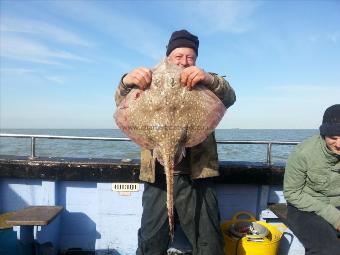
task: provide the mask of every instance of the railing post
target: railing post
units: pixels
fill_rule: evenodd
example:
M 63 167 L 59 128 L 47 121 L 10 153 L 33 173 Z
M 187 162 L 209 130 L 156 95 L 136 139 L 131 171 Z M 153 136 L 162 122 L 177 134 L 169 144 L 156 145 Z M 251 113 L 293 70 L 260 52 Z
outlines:
M 272 149 L 272 143 L 269 142 L 267 145 L 267 164 L 271 165 L 272 163 L 272 157 L 271 153 Z
M 35 140 L 36 138 L 32 136 L 31 139 L 31 154 L 30 159 L 34 159 L 36 157 L 35 152 Z

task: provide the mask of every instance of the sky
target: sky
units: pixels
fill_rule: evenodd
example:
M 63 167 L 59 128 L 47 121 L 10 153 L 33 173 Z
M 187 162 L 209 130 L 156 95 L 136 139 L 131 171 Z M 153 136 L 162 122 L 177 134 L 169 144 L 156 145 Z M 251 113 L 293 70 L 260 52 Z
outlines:
M 340 102 L 340 1 L 142 1 L 43 0 L 0 0 L 0 129 L 11 128 L 117 128 L 112 117 L 116 107 L 113 97 L 122 75 L 140 66 L 152 68 L 164 58 L 167 44 L 172 31 L 186 29 L 199 37 L 200 43 L 197 65 L 204 70 L 224 75 L 236 92 L 237 100 L 227 111 L 218 128 L 273 129 L 314 129 L 320 126 L 325 109 L 329 106 Z

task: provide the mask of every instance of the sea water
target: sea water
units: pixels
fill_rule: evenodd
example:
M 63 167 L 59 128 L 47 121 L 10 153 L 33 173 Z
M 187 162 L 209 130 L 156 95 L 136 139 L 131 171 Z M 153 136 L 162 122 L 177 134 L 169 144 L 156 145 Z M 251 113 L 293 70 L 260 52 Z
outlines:
M 64 157 L 87 158 L 98 158 L 119 159 L 123 158 L 138 159 L 140 156 L 140 147 L 131 141 L 100 141 L 78 140 L 42 139 L 38 138 L 36 141 L 36 155 L 42 157 Z M 266 141 L 295 141 L 300 142 L 313 135 L 318 133 L 318 130 L 310 129 L 218 129 L 215 131 L 217 140 L 237 140 Z M 126 137 L 120 130 L 116 129 L 1 129 L 0 134 L 17 134 L 40 135 L 77 136 L 86 137 Z M 267 146 L 254 144 L 218 144 L 218 148 L 219 160 L 228 161 L 244 161 L 265 162 Z M 14 138 L 0 137 L 0 155 L 6 155 L 29 156 L 31 143 L 30 138 Z M 295 147 L 291 145 L 273 145 L 272 150 L 272 156 L 273 162 L 284 162 L 287 158 L 289 154 Z

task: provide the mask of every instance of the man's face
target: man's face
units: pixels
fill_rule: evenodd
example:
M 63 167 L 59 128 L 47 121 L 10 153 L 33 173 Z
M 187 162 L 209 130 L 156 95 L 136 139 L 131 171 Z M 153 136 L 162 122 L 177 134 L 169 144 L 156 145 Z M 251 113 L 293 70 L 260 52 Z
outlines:
M 340 155 L 340 136 L 325 136 L 325 141 L 328 148 L 333 152 L 339 155 Z
M 168 61 L 173 64 L 186 68 L 187 67 L 194 66 L 196 62 L 196 55 L 195 51 L 191 48 L 176 48 L 169 54 L 168 59 Z

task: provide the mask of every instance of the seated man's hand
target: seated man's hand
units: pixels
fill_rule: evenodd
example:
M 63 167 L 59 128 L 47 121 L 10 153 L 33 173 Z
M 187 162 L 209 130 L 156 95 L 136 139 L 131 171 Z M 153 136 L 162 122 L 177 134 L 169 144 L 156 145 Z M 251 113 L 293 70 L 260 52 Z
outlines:
M 213 83 L 214 79 L 212 75 L 199 68 L 196 66 L 191 66 L 184 69 L 181 74 L 181 81 L 182 85 L 187 87 L 190 90 L 196 85 L 200 83 L 208 87 L 209 88 Z
M 129 73 L 123 78 L 123 83 L 128 87 L 137 86 L 139 89 L 144 90 L 150 86 L 152 79 L 152 73 L 150 69 L 144 67 L 140 67 L 133 70 Z

